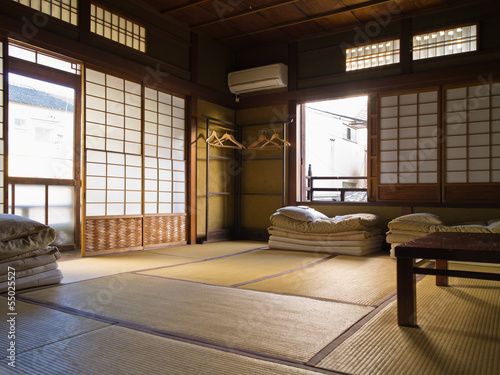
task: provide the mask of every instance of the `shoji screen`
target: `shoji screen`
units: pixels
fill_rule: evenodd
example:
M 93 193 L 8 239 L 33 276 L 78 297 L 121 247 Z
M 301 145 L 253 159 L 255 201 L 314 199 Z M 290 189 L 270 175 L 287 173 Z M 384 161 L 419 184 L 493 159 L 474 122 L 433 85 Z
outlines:
M 141 86 L 142 85 L 86 68 L 85 103 L 85 158 L 86 162 L 85 189 L 85 252 L 90 253 L 142 249 L 142 152 L 141 147 L 142 110 Z
M 445 130 L 446 134 L 445 143 L 445 201 L 464 200 L 468 201 L 498 199 L 500 195 L 499 191 L 500 175 L 500 84 L 484 84 L 464 87 L 449 88 L 445 90 Z
M 175 97 L 149 89 L 144 90 L 140 84 L 87 68 L 86 73 L 85 149 L 86 171 L 85 179 L 86 251 L 96 253 L 123 251 L 185 242 L 185 173 L 184 150 L 184 99 Z
M 3 85 L 3 44 L 4 43 L 0 42 L 0 213 L 4 213 L 4 184 L 3 186 L 4 180 L 4 164 L 5 160 L 4 155 L 4 145 L 3 122 L 3 104 L 4 100 Z
M 185 100 L 151 88 L 145 88 L 144 95 L 144 178 L 145 218 L 144 239 L 146 247 L 185 241 L 186 235 L 186 174 L 185 151 Z
M 379 185 L 378 196 L 379 200 L 407 200 L 436 201 L 440 199 L 439 188 L 439 139 L 438 135 L 439 125 L 438 90 L 380 97 L 379 162 Z
M 87 175 L 86 192 L 86 216 L 141 215 L 141 183 L 142 173 L 141 142 L 141 85 L 95 71 L 86 69 L 86 166 Z

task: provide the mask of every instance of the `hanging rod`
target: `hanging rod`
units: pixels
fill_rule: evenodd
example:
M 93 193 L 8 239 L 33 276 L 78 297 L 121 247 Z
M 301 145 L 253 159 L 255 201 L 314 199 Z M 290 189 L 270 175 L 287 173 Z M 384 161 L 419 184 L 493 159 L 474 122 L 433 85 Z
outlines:
M 293 122 L 293 118 L 292 120 L 282 121 L 278 121 L 261 123 L 251 124 L 247 124 L 239 125 L 240 127 L 253 126 L 259 126 L 270 125 L 274 125 L 278 124 L 281 125 L 285 124 L 289 124 Z
M 217 122 L 221 124 L 230 126 L 237 127 L 238 125 L 227 121 L 215 118 L 205 115 L 202 114 L 201 117 L 208 120 L 213 122 Z M 216 125 L 215 123 L 214 125 Z

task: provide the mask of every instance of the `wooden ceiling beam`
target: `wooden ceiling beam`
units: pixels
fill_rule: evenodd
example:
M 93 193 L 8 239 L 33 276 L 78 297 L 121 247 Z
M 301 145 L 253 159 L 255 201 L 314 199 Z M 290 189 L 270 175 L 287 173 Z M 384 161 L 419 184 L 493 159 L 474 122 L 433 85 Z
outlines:
M 273 3 L 272 4 L 254 8 L 237 13 L 227 16 L 216 19 L 216 20 L 198 24 L 191 26 L 191 29 L 195 29 L 200 28 L 230 20 L 245 16 L 278 7 L 295 3 L 302 0 L 281 0 Z
M 198 0 L 200 1 L 196 1 L 186 4 L 182 5 L 177 7 L 169 8 L 162 10 L 158 11 L 162 14 L 169 13 L 175 11 L 182 10 L 187 8 L 205 3 L 213 0 Z
M 367 2 L 355 5 L 349 6 L 333 11 L 319 14 L 297 20 L 286 22 L 279 24 L 263 29 L 257 30 L 250 32 L 239 34 L 218 39 L 218 41 L 225 41 L 242 37 L 256 34 L 282 28 L 296 25 L 328 17 L 334 15 L 350 12 L 362 9 L 371 7 L 377 5 L 393 2 L 393 0 L 373 0 Z

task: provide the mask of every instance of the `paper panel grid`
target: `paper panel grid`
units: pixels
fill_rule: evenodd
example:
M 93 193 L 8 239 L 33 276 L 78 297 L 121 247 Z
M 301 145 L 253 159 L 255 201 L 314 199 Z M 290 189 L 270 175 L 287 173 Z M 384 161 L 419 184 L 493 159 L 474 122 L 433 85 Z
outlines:
M 184 139 L 185 127 L 185 99 L 170 95 L 152 88 L 144 88 L 144 99 L 145 128 L 144 137 L 145 171 L 145 214 L 158 214 L 185 213 L 185 143 Z
M 142 85 L 94 70 L 86 69 L 86 122 L 85 126 L 86 152 L 86 216 L 131 215 L 185 213 L 186 207 L 185 185 L 186 177 L 185 152 L 185 99 L 146 87 L 142 93 Z M 142 114 L 144 110 L 144 132 L 142 132 Z M 141 107 L 144 97 L 144 109 Z
M 141 111 L 141 85 L 124 79 L 90 69 L 86 69 L 85 96 L 86 100 L 85 117 L 86 183 L 86 216 L 137 215 L 142 214 L 142 198 Z
M 86 216 L 126 215 L 141 215 L 142 169 L 142 165 L 141 158 L 126 158 L 126 155 L 105 151 L 87 150 L 86 173 Z
M 146 29 L 143 27 L 127 19 L 100 7 L 94 4 L 91 4 L 91 21 L 90 28 L 91 32 L 131 48 L 138 50 L 142 52 L 146 52 Z
M 487 83 L 449 89 L 445 91 L 445 104 L 446 112 L 444 117 L 446 134 L 445 153 L 447 160 L 445 167 L 446 183 L 484 183 L 499 182 L 498 177 L 500 173 L 500 155 L 496 152 L 500 144 L 500 124 L 495 120 L 497 108 L 500 104 L 499 83 Z
M 434 184 L 438 182 L 438 109 L 438 92 L 433 90 L 425 92 L 396 95 L 382 97 L 380 101 L 380 122 L 381 126 L 380 137 L 380 184 Z
M 74 0 L 42 0 L 44 1 L 36 0 L 12 0 L 15 2 L 24 5 L 41 12 L 49 15 L 56 18 L 74 25 L 78 25 L 78 2 Z

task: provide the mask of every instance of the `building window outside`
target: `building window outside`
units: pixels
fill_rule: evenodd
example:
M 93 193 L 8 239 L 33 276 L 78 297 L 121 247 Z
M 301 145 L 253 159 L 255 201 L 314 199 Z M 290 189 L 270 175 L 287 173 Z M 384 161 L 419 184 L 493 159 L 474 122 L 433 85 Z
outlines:
M 78 23 L 78 0 L 12 0 L 15 2 L 24 5 L 58 19 L 76 26 Z
M 346 50 L 346 71 L 350 71 L 375 67 L 399 63 L 400 61 L 400 42 L 399 39 L 394 40 L 351 48 Z
M 413 38 L 413 59 L 416 60 L 469 52 L 477 50 L 477 29 L 476 25 L 469 25 L 471 26 L 466 26 L 432 32 L 424 34 L 416 35 Z
M 127 19 L 93 4 L 91 6 L 91 32 L 126 46 L 142 52 L 146 52 L 146 29 L 143 27 Z
M 306 181 L 306 200 L 317 201 L 348 201 L 367 202 L 367 96 L 357 97 L 304 104 L 303 130 L 305 139 L 305 169 L 306 176 L 301 177 Z

